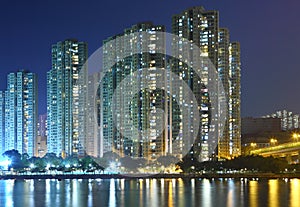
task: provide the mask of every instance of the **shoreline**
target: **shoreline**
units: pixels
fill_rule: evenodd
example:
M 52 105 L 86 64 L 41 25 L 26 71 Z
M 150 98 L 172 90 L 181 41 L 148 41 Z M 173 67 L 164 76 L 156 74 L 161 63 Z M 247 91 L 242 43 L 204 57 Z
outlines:
M 296 178 L 300 179 L 300 173 L 255 173 L 233 174 L 215 174 L 211 173 L 209 174 L 37 174 L 31 175 L 25 174 L 27 175 L 1 175 L 0 178 L 2 180 L 7 180 L 14 179 L 18 180 L 31 179 L 56 179 L 60 180 L 69 179 L 175 179 L 181 178 L 184 179 L 194 179 L 192 178 L 201 179 L 210 179 L 227 178 L 240 179 L 244 178 L 249 179 L 282 179 L 286 178 L 291 179 Z

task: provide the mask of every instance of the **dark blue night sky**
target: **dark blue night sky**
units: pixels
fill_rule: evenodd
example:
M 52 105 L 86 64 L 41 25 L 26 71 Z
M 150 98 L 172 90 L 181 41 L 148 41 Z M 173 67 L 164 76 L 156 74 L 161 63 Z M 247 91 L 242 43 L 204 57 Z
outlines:
M 106 1 L 78 0 L 72 1 L 68 0 L 36 1 L 30 0 L 24 1 L 2 0 L 0 8 L 0 43 L 1 47 L 0 54 L 0 89 L 4 90 L 6 86 L 6 75 L 10 72 L 15 72 L 19 69 L 26 69 L 38 73 L 39 79 L 39 113 L 46 113 L 46 72 L 51 68 L 51 56 L 50 51 L 52 43 L 69 38 L 75 38 L 89 43 L 89 55 L 102 45 L 102 40 L 110 36 L 120 33 L 125 28 L 142 21 L 152 21 L 156 24 L 165 24 L 170 32 L 172 15 L 192 6 L 203 6 L 208 10 L 220 10 L 220 26 L 230 29 L 231 41 L 240 41 L 242 52 L 242 116 L 258 116 L 268 114 L 279 109 L 286 109 L 299 113 L 300 109 L 300 49 L 300 14 L 299 10 L 300 4 L 298 0 L 182 0 L 130 0 L 124 1 L 116 0 Z

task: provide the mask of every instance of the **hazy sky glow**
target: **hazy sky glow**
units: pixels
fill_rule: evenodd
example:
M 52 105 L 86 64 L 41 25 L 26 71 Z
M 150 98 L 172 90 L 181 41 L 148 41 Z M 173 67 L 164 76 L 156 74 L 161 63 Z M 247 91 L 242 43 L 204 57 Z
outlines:
M 6 77 L 9 72 L 15 72 L 19 69 L 27 69 L 37 73 L 39 77 L 39 113 L 46 113 L 46 73 L 51 67 L 51 44 L 69 38 L 75 38 L 79 40 L 88 42 L 90 55 L 98 48 L 102 46 L 102 40 L 110 36 L 120 33 L 125 28 L 142 21 L 152 21 L 156 24 L 165 24 L 170 33 L 172 15 L 180 12 L 184 9 L 194 6 L 203 6 L 208 10 L 220 10 L 220 26 L 230 29 L 231 41 L 240 41 L 242 53 L 242 116 L 258 116 L 267 114 L 279 109 L 288 109 L 294 112 L 300 113 L 300 64 L 299 60 L 300 34 L 299 14 L 300 0 L 253 0 L 249 1 L 233 0 L 146 0 L 139 1 L 133 0 L 122 1 L 118 0 L 112 1 L 87 0 L 83 1 L 76 0 L 28 1 L 13 1 L 3 0 L 0 7 L 0 24 L 1 28 L 0 39 L 1 48 L 0 53 L 0 89 L 4 90 L 6 86 Z

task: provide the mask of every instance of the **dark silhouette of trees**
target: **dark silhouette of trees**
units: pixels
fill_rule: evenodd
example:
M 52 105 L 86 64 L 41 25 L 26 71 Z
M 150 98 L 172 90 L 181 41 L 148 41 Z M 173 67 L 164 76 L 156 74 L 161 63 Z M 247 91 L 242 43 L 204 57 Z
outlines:
M 260 172 L 269 172 L 278 173 L 283 171 L 289 168 L 288 162 L 284 159 L 269 157 L 256 156 L 250 155 L 252 156 L 241 156 L 231 160 L 221 161 L 213 161 L 201 162 L 201 163 L 196 160 L 189 157 L 186 157 L 180 162 L 178 164 L 183 171 L 186 172 L 210 171 L 214 172 L 219 171 L 235 170 L 238 171 L 243 170 L 247 171 Z

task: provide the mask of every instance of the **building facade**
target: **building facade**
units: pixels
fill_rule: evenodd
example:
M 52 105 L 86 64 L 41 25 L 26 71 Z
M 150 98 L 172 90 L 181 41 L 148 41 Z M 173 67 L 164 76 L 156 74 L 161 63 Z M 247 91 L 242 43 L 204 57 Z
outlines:
M 148 160 L 154 160 L 161 156 L 166 154 L 165 142 L 166 140 L 166 130 L 160 130 L 165 128 L 166 120 L 162 115 L 160 109 L 166 111 L 164 92 L 159 89 L 157 80 L 160 79 L 158 69 L 165 69 L 166 60 L 165 55 L 156 51 L 163 51 L 165 47 L 165 39 L 163 33 L 166 29 L 160 25 L 155 25 L 149 22 L 133 25 L 133 26 L 124 30 L 124 33 L 111 37 L 104 41 L 103 52 L 103 68 L 105 73 L 101 83 L 101 92 L 102 102 L 101 111 L 103 115 L 102 119 L 103 133 L 103 153 L 113 151 L 122 156 L 128 156 L 136 158 L 144 158 Z
M 5 92 L 4 98 L 5 102 L 4 106 L 5 110 L 4 115 L 4 128 L 5 126 L 2 142 L 3 151 L 11 150 L 13 149 L 17 150 L 21 153 L 28 153 L 29 156 L 34 156 L 35 141 L 37 133 L 37 105 L 38 107 L 37 99 L 38 101 L 37 92 L 37 79 L 36 74 L 22 70 L 16 73 L 12 73 L 8 74 L 7 79 L 7 88 Z
M 75 154 L 85 154 L 84 143 L 86 128 L 86 119 L 87 81 L 87 67 L 85 63 L 87 59 L 87 43 L 69 39 L 52 45 L 52 69 L 47 74 L 47 106 L 48 122 L 47 120 L 48 135 L 47 142 L 48 152 L 52 152 L 63 156 Z
M 40 136 L 47 136 L 47 114 L 43 114 L 38 116 L 37 130 L 37 134 Z
M 103 140 L 102 133 L 102 126 L 100 123 L 100 97 L 98 93 L 99 93 L 100 78 L 100 72 L 95 72 L 97 73 L 91 74 L 88 77 L 88 97 L 87 124 L 87 134 L 85 142 L 86 149 L 86 153 L 91 156 L 98 157 L 102 157 L 103 155 L 101 148 Z
M 35 155 L 39 157 L 43 157 L 47 152 L 47 118 L 47 114 L 43 114 L 38 116 L 37 131 L 37 137 L 35 141 Z
M 172 33 L 188 40 L 200 47 L 202 57 L 208 57 L 217 70 L 225 92 L 217 94 L 220 103 L 225 100 L 227 111 L 226 120 L 225 124 L 219 123 L 214 126 L 210 125 L 210 116 L 209 111 L 210 101 L 213 97 L 211 91 L 207 93 L 205 86 L 210 83 L 205 66 L 208 63 L 202 62 L 203 69 L 201 71 L 202 81 L 203 85 L 199 87 L 194 87 L 194 94 L 199 97 L 199 103 L 206 106 L 200 112 L 201 116 L 200 133 L 197 141 L 193 147 L 193 154 L 197 153 L 197 158 L 202 161 L 210 159 L 209 152 L 214 150 L 209 148 L 216 145 L 209 140 L 218 140 L 218 144 L 217 153 L 219 158 L 231 158 L 241 154 L 240 131 L 240 65 L 240 52 L 238 43 L 230 43 L 229 33 L 228 29 L 219 27 L 219 15 L 218 11 L 207 11 L 202 7 L 193 7 L 173 16 L 172 23 Z M 173 47 L 173 53 L 177 55 L 180 54 L 185 55 L 185 51 L 180 48 L 179 43 Z M 188 73 L 190 69 L 182 64 L 178 63 L 173 66 L 178 71 L 187 70 Z M 219 137 L 213 138 L 208 136 L 210 130 L 217 130 L 216 136 Z M 190 66 L 200 57 L 192 57 Z M 187 76 L 192 80 L 193 76 Z
M 270 115 L 263 116 L 263 118 L 270 118 L 268 117 L 276 118 L 280 118 L 281 120 L 281 129 L 284 131 L 294 130 L 299 129 L 299 114 L 294 114 L 293 112 L 286 110 L 280 110 L 282 111 L 277 111 L 274 113 Z
M 2 91 L 0 91 L 0 152 L 1 154 L 5 152 L 5 148 L 3 147 L 5 147 L 4 142 L 5 144 L 4 129 L 5 129 L 4 125 L 5 121 L 4 123 L 5 117 L 5 99 L 4 94 L 6 94 Z
M 241 154 L 241 125 L 242 127 L 241 120 L 241 73 L 240 44 L 237 42 L 231 42 L 229 46 L 229 82 L 228 107 L 229 133 L 228 137 L 229 143 L 229 150 L 225 156 L 226 157 L 236 156 Z

